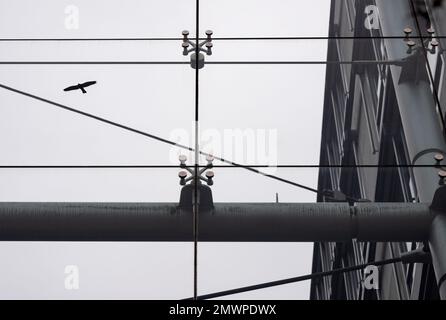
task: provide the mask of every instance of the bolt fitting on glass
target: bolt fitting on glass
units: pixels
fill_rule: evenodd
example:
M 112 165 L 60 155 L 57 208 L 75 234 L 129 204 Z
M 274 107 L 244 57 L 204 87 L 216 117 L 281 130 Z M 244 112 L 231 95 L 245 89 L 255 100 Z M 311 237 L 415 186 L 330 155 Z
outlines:
M 205 31 L 206 37 L 204 41 L 198 43 L 194 42 L 189 39 L 189 31 L 185 30 L 182 33 L 183 37 L 183 41 L 182 45 L 183 51 L 183 55 L 188 56 L 191 52 L 191 67 L 194 69 L 200 69 L 204 67 L 205 62 L 204 55 L 200 52 L 205 52 L 208 56 L 212 55 L 212 50 L 213 46 L 212 39 L 213 31 L 209 30 Z
M 438 173 L 439 179 L 440 177 L 439 185 L 442 186 L 446 185 L 446 171 L 442 170 L 441 169 Z
M 418 47 L 417 44 L 414 40 L 410 39 L 410 37 L 413 31 L 411 27 L 406 27 L 403 31 L 405 35 L 404 41 L 408 47 L 407 54 L 411 54 L 417 51 L 422 54 L 422 50 L 418 50 L 421 49 L 425 50 L 428 52 L 432 54 L 436 54 L 437 53 L 437 49 L 440 45 L 441 44 L 437 41 L 439 40 L 434 39 L 435 30 L 433 27 L 429 27 L 426 31 L 428 35 L 426 40 L 422 41 L 421 39 L 422 45 L 421 43 Z
M 435 167 L 438 168 L 442 168 L 442 164 L 441 164 L 444 159 L 444 155 L 440 153 L 439 153 L 434 156 L 434 157 L 436 164 L 435 162 Z
M 206 157 L 207 165 L 200 169 L 186 166 L 187 157 L 184 155 L 180 155 L 179 158 L 180 163 L 180 167 L 185 170 L 181 170 L 178 175 L 180 179 L 180 185 L 185 186 L 189 182 L 197 180 L 197 182 L 201 184 L 201 181 L 204 181 L 209 186 L 213 185 L 214 172 L 210 170 L 213 166 L 213 162 L 214 158 L 211 154 Z

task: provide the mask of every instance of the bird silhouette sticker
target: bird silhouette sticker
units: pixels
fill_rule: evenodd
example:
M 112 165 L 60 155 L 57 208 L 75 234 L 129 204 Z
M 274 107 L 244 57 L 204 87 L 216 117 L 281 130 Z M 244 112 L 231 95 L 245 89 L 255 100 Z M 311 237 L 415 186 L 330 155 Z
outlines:
M 64 91 L 70 91 L 77 90 L 81 90 L 84 94 L 88 92 L 85 89 L 85 88 L 95 84 L 98 82 L 94 81 L 89 81 L 84 83 L 75 85 L 74 86 L 70 86 L 64 89 Z

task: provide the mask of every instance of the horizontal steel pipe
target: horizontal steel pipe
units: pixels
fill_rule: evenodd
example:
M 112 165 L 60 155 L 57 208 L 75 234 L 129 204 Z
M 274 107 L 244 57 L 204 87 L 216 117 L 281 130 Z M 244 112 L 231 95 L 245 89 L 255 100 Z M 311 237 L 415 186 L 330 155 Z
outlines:
M 429 205 L 420 204 L 362 203 L 352 207 L 344 203 L 279 204 L 273 203 L 240 204 L 217 203 L 212 210 L 200 210 L 198 241 L 233 242 L 302 242 L 345 241 L 355 238 L 364 241 L 420 241 L 428 238 L 429 229 L 434 216 L 429 209 Z M 193 217 L 191 211 L 170 203 L 0 203 L 0 241 L 193 241 Z
M 200 213 L 199 222 L 199 237 L 200 241 L 271 242 L 303 242 L 326 241 L 342 241 L 352 238 L 352 220 L 349 205 L 345 203 L 315 203 L 307 204 L 303 203 L 289 204 L 281 203 L 227 204 L 215 204 L 214 210 L 204 214 Z
M 356 219 L 356 238 L 360 241 L 369 241 L 380 242 L 384 241 L 395 242 L 405 241 L 403 242 L 423 241 L 429 239 L 430 228 L 435 215 L 429 208 L 429 204 L 411 203 L 357 203 L 354 208 Z
M 176 241 L 187 241 L 191 239 L 192 227 L 192 215 L 184 211 L 178 210 L 175 204 L 154 203 L 148 204 L 138 203 L 0 203 L 0 241 L 7 241 Z

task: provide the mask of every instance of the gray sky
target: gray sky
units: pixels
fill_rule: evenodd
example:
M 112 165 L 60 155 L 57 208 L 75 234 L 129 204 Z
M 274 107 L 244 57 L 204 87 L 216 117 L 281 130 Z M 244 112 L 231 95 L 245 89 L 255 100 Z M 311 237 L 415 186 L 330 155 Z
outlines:
M 189 243 L 8 243 L 0 243 L 0 298 L 61 299 L 96 298 L 125 299 L 183 298 L 193 295 L 193 245 Z M 200 119 L 202 131 L 231 129 L 278 130 L 277 156 L 279 164 L 316 164 L 319 160 L 325 65 L 249 66 L 207 65 L 200 73 Z M 192 133 L 194 113 L 194 70 L 186 65 L 151 65 L 147 66 L 111 65 L 96 66 L 0 65 L 0 83 L 167 138 L 178 128 Z M 171 147 L 4 90 L 0 90 L 0 165 L 132 164 L 170 164 Z M 195 0 L 147 1 L 121 1 L 0 0 L 0 38 L 26 37 L 178 37 L 183 29 L 194 30 Z M 0 201 L 47 201 L 178 202 L 180 188 L 176 169 L 118 170 L 2 170 L 0 174 Z M 244 36 L 327 36 L 330 1 L 202 0 L 200 9 L 202 30 L 213 29 L 215 37 Z M 199 244 L 199 294 L 311 273 L 312 244 L 207 244 Z M 76 42 L 0 43 L 0 61 L 85 60 L 154 60 L 188 61 L 181 54 L 181 42 Z M 281 202 L 315 202 L 315 194 L 239 169 L 216 169 L 213 193 L 215 202 L 273 202 L 278 191 Z M 215 41 L 212 60 L 324 60 L 326 56 L 326 41 L 320 40 L 253 42 Z M 232 296 L 236 299 L 308 299 L 309 282 Z M 317 182 L 317 170 L 288 170 L 277 170 L 276 175 L 314 187 Z M 65 265 L 79 265 L 80 290 L 65 290 Z M 64 10 L 68 4 L 79 7 L 79 30 L 66 30 Z M 63 93 L 63 87 L 89 80 L 99 81 L 84 95 L 79 92 Z

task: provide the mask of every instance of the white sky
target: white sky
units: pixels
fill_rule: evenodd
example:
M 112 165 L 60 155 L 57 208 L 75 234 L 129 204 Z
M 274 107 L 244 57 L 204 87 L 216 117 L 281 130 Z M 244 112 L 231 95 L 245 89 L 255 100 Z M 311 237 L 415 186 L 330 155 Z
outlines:
M 173 299 L 192 296 L 193 246 L 189 243 L 0 243 L 0 298 L 57 299 Z M 99 66 L 0 65 L 0 83 L 24 91 L 167 138 L 178 128 L 191 132 L 194 115 L 194 70 L 186 65 L 107 65 Z M 207 65 L 200 73 L 200 121 L 202 130 L 247 129 L 278 130 L 278 160 L 280 164 L 318 164 L 319 154 L 325 72 L 325 65 L 246 66 Z M 0 165 L 169 164 L 170 146 L 80 116 L 2 89 L 0 93 Z M 89 37 L 179 37 L 183 29 L 195 30 L 195 1 L 103 0 L 66 1 L 56 0 L 0 0 L 0 38 Z M 177 202 L 180 190 L 176 169 L 116 170 L 0 170 L 0 201 L 49 201 Z M 304 274 L 311 272 L 312 244 L 222 244 L 200 243 L 199 248 L 199 293 L 204 294 Z M 330 1 L 201 0 L 201 30 L 212 29 L 216 37 L 243 36 L 327 36 Z M 181 54 L 181 42 L 76 42 L 0 43 L 0 61 L 83 60 L 119 60 L 188 61 Z M 213 193 L 215 202 L 273 202 L 278 191 L 281 202 L 315 202 L 315 194 L 238 169 L 216 169 Z M 213 61 L 244 60 L 326 60 L 326 40 L 255 42 L 214 41 Z M 231 299 L 309 299 L 309 282 L 236 295 Z M 276 175 L 314 187 L 317 183 L 317 170 L 277 170 Z M 71 292 L 64 288 L 65 265 L 79 265 L 81 289 Z M 66 5 L 77 5 L 80 10 L 80 29 L 66 30 L 64 24 Z M 99 81 L 84 95 L 79 92 L 63 93 L 63 87 L 89 80 Z

